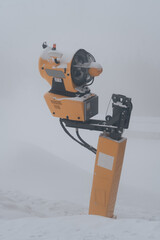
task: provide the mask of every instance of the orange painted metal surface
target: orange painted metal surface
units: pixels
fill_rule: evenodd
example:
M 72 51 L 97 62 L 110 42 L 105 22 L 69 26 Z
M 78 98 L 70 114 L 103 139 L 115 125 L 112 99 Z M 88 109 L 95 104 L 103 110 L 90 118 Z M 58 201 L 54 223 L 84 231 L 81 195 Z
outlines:
M 52 115 L 59 118 L 64 118 L 73 120 L 78 121 L 85 121 L 85 112 L 84 108 L 85 102 L 87 100 L 93 99 L 91 98 L 95 96 L 95 94 L 88 94 L 88 96 L 84 98 L 80 97 L 75 98 L 59 95 L 53 93 L 47 92 L 44 96 L 44 97 Z
M 44 97 L 52 115 L 56 117 L 62 118 L 66 118 L 79 121 L 84 121 L 84 102 L 82 101 L 75 101 L 68 97 L 55 94 L 47 92 L 44 96 Z
M 104 133 L 99 136 L 99 139 L 97 151 L 95 165 L 93 180 L 89 210 L 89 214 L 99 215 L 112 218 L 114 215 L 114 209 L 117 195 L 122 166 L 123 162 L 124 155 L 126 143 L 127 140 L 124 138 L 119 141 L 116 141 L 110 138 Z
M 54 70 L 57 71 L 61 71 L 64 75 L 65 76 L 64 79 L 65 90 L 68 91 L 73 92 L 77 92 L 76 87 L 73 82 L 71 76 L 71 71 L 70 73 L 71 66 L 71 62 L 67 63 L 67 67 L 66 71 L 64 68 L 55 68 L 61 64 L 57 64 L 53 61 L 50 61 L 43 59 L 40 57 L 39 62 L 39 71 L 42 77 L 51 85 L 52 85 L 53 76 L 49 76 L 46 71 L 46 69 Z
M 102 73 L 103 69 L 101 68 L 97 68 L 91 67 L 91 69 L 90 67 L 88 71 L 91 76 L 98 76 Z

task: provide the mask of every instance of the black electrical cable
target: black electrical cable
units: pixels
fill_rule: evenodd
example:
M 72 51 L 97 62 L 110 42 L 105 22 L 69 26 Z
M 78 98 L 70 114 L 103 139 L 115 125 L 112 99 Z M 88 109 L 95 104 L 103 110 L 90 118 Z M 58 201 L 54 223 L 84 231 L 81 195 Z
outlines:
M 67 132 L 67 135 L 71 137 L 71 138 L 82 146 L 86 148 L 94 153 L 96 153 L 91 147 L 89 144 L 85 143 L 83 143 L 79 141 L 73 136 L 72 136 L 68 130 L 66 128 L 63 123 L 63 121 L 60 117 L 59 121 L 60 119 L 60 123 L 62 127 L 65 132 L 66 134 Z M 85 142 L 84 139 L 83 141 Z
M 91 151 L 96 154 L 97 150 L 92 146 L 87 143 L 87 142 L 83 140 L 79 133 L 79 129 L 77 128 L 76 127 L 76 132 L 77 136 L 82 143 Z
M 79 129 L 77 127 L 76 130 L 76 134 L 79 139 L 81 142 L 89 147 L 90 147 L 90 145 L 82 139 L 79 133 Z
M 60 119 L 60 123 L 63 129 L 67 134 L 68 135 L 74 140 L 78 143 L 82 145 L 82 146 L 84 145 L 71 135 L 64 125 L 62 119 L 60 117 L 59 121 Z

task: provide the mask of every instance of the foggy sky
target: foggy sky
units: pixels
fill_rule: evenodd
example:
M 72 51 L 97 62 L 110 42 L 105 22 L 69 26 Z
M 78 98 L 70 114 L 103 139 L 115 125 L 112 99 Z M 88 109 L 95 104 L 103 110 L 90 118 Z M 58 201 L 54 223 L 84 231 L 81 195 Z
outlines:
M 92 0 L 84 1 L 71 0 L 45 1 L 41 0 L 27 1 L 17 0 L 11 1 L 0 1 L 0 26 L 1 32 L 0 43 L 1 87 L 0 89 L 1 101 L 12 102 L 22 94 L 26 99 L 32 90 L 39 96 L 44 88 L 44 93 L 49 90 L 49 86 L 40 76 L 38 70 L 38 60 L 41 53 L 41 43 L 46 40 L 50 44 L 57 43 L 57 48 L 66 54 L 77 50 L 83 48 L 90 52 L 103 67 L 103 73 L 97 78 L 91 89 L 100 96 L 100 112 L 104 114 L 108 102 L 112 93 L 119 93 L 124 94 L 133 99 L 134 107 L 133 115 L 138 116 L 160 116 L 160 102 L 159 98 L 160 84 L 160 13 L 160 2 L 148 0 L 123 0 L 113 1 L 102 0 L 98 1 Z

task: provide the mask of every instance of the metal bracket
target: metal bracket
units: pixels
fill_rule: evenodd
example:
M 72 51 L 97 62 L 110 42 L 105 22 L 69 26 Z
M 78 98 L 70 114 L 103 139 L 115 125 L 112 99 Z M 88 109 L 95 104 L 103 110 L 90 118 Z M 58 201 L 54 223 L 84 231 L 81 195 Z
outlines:
M 62 123 L 63 121 L 67 127 L 77 128 L 90 130 L 99 131 L 104 131 L 109 134 L 107 135 L 112 138 L 112 139 L 119 140 L 123 137 L 122 136 L 123 130 L 128 128 L 129 126 L 130 117 L 132 109 L 132 107 L 131 98 L 127 98 L 126 96 L 117 94 L 113 94 L 112 97 L 112 102 L 113 100 L 112 107 L 112 112 L 113 110 L 112 116 L 108 115 L 107 117 L 106 115 L 106 120 L 101 120 L 91 119 L 87 121 L 83 122 L 79 121 L 75 121 L 67 119 L 61 119 Z

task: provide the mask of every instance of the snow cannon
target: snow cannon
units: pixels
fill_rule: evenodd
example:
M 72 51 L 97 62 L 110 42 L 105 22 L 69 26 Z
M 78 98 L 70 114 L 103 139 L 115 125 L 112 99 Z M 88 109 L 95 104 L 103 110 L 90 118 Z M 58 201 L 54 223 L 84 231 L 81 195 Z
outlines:
M 112 103 L 111 114 L 108 115 L 108 109 L 104 120 L 96 119 L 92 119 L 98 112 L 98 96 L 94 93 L 92 93 L 89 87 L 94 81 L 94 77 L 98 76 L 102 73 L 102 68 L 100 64 L 96 62 L 94 57 L 90 53 L 83 49 L 80 49 L 69 59 L 60 52 L 56 50 L 56 45 L 53 43 L 53 47 L 49 47 L 45 41 L 42 45 L 44 50 L 39 60 L 39 70 L 42 77 L 50 84 L 51 88 L 44 96 L 47 104 L 53 116 L 59 118 L 61 126 L 67 135 L 82 146 L 97 155 L 96 156 L 89 210 L 89 214 L 99 215 L 112 218 L 114 215 L 114 210 L 123 161 L 127 139 L 122 137 L 124 129 L 128 129 L 129 125 L 132 108 L 132 102 L 130 98 L 120 94 L 112 94 L 110 102 Z M 97 149 L 85 141 L 81 136 L 78 129 L 82 129 L 96 131 L 100 131 Z M 67 128 L 75 128 L 76 137 Z M 109 109 L 109 104 L 106 108 Z
M 78 121 L 85 121 L 89 119 L 98 113 L 98 96 L 90 91 L 88 86 L 92 84 L 95 77 L 100 75 L 102 71 L 102 66 L 96 62 L 94 57 L 90 53 L 83 49 L 80 49 L 74 53 L 72 57 L 65 56 L 60 52 L 56 50 L 56 44 L 53 44 L 53 47 L 49 47 L 45 41 L 42 46 L 43 48 L 43 52 L 39 60 L 39 70 L 42 77 L 47 80 L 51 87 L 50 91 L 44 95 L 47 104 L 53 116 L 65 119 L 68 119 Z

